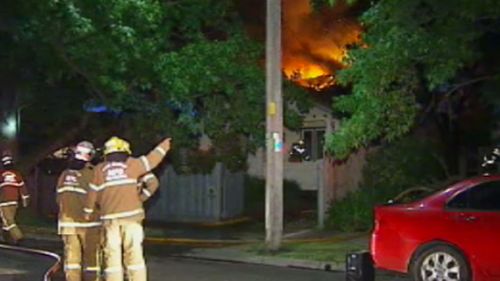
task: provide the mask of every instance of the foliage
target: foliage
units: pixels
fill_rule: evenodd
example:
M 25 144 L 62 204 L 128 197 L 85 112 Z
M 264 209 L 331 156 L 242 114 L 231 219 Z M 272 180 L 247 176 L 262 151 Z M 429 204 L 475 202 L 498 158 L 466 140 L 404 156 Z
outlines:
M 426 184 L 444 179 L 446 175 L 444 168 L 440 163 L 440 159 L 443 154 L 442 149 L 434 143 L 413 137 L 408 137 L 383 148 L 367 157 L 367 163 L 363 171 L 363 181 L 362 186 L 369 187 L 375 190 L 382 188 L 394 189 L 398 192 L 404 189 L 417 185 Z
M 367 163 L 363 170 L 363 179 L 360 189 L 347 195 L 343 200 L 334 203 L 330 209 L 328 223 L 330 227 L 344 231 L 367 231 L 373 222 L 372 210 L 375 205 L 387 202 L 406 189 L 417 186 L 425 186 L 432 187 L 434 183 L 443 181 L 446 177 L 446 173 L 440 161 L 442 150 L 434 144 L 426 141 L 418 141 L 413 138 L 405 138 L 390 145 L 380 148 L 375 152 L 367 157 Z
M 244 141 L 239 135 L 233 134 L 219 136 L 219 138 L 214 140 L 214 145 L 206 150 L 202 150 L 195 146 L 191 148 L 182 148 L 172 151 L 171 163 L 178 174 L 191 174 L 195 173 L 200 174 L 207 174 L 212 172 L 214 167 L 218 163 L 224 164 L 224 167 L 231 172 L 246 170 L 247 166 L 247 156 Z
M 359 0 L 341 0 L 343 1 L 335 0 L 310 0 L 311 3 L 313 7 L 318 10 L 322 8 L 323 6 L 328 5 L 333 6 L 339 4 L 339 2 L 341 3 L 345 3 L 349 5 L 353 5 L 361 1 Z
M 362 192 L 361 190 L 349 193 L 343 200 L 334 203 L 328 211 L 328 217 L 326 221 L 326 227 L 328 228 L 346 232 L 365 231 L 369 230 L 371 228 L 373 221 L 372 209 L 376 202 L 371 194 Z
M 243 144 L 243 151 L 252 151 L 264 141 L 264 75 L 259 63 L 263 55 L 261 44 L 247 38 L 233 2 L 229 0 L 146 1 L 138 0 L 88 1 L 28 0 L 24 1 L 9 1 L 2 9 L 6 15 L 0 19 L 0 53 L 11 55 L 0 57 L 5 73 L 13 73 L 15 87 L 23 89 L 22 99 L 24 104 L 42 104 L 44 109 L 28 106 L 24 111 L 33 128 L 52 126 L 42 135 L 32 131 L 24 132 L 45 139 L 53 139 L 85 113 L 85 105 L 105 105 L 108 112 L 97 117 L 107 122 L 94 121 L 86 134 L 99 138 L 99 134 L 117 133 L 129 137 L 140 152 L 166 135 L 173 136 L 178 147 L 193 147 L 200 135 L 205 134 L 215 141 L 226 135 L 241 135 L 249 140 Z M 291 108 L 286 114 L 295 125 L 298 119 Z M 291 95 L 292 101 L 299 96 Z
M 338 97 L 334 104 L 334 109 L 348 115 L 338 132 L 327 137 L 327 148 L 339 158 L 345 158 L 351 151 L 381 139 L 391 141 L 409 132 L 416 120 L 416 116 L 423 111 L 422 104 L 417 102 L 419 96 L 431 93 L 441 99 L 451 99 L 458 90 L 476 83 L 498 79 L 499 69 L 490 67 L 487 58 L 494 48 L 486 48 L 485 45 L 494 45 L 496 41 L 483 39 L 497 32 L 500 20 L 500 2 L 493 0 L 476 1 L 460 0 L 445 0 L 441 1 L 423 0 L 408 0 L 396 1 L 383 0 L 375 2 L 365 11 L 360 19 L 366 31 L 363 37 L 363 43 L 350 50 L 346 63 L 350 66 L 339 72 L 338 80 L 344 85 L 352 85 L 352 95 Z M 331 4 L 337 1 L 327 0 Z
M 297 131 L 302 128 L 303 115 L 308 112 L 313 105 L 312 95 L 303 88 L 298 86 L 294 83 L 285 79 L 283 86 L 283 94 L 285 102 L 283 106 L 284 106 L 284 124 L 286 128 Z
M 216 161 L 215 150 L 211 149 L 207 151 L 203 151 L 196 149 L 190 149 L 182 148 L 180 149 L 172 150 L 169 160 L 177 174 L 208 174 L 212 173 L 214 167 L 215 167 L 217 160 Z

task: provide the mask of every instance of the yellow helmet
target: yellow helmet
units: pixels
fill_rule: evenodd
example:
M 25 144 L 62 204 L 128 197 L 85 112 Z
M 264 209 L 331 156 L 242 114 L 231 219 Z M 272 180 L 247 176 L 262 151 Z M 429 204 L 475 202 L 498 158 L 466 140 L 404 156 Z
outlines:
M 116 152 L 125 152 L 129 154 L 131 154 L 130 144 L 126 141 L 122 139 L 115 136 L 113 136 L 107 141 L 106 142 L 104 146 L 104 153 L 105 155 Z

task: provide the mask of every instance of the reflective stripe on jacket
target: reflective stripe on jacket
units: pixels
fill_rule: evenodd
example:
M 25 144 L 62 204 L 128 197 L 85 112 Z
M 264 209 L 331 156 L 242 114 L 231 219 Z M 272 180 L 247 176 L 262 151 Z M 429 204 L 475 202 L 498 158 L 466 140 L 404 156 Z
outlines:
M 4 170 L 0 172 L 0 206 L 17 205 L 20 200 L 27 200 L 29 197 L 24 181 L 21 175 L 18 171 L 12 170 Z
M 89 189 L 89 183 L 93 177 L 94 171 L 92 165 L 88 165 L 80 170 L 76 170 L 68 169 L 62 172 L 59 178 L 57 186 L 57 193 L 56 198 L 59 208 L 59 215 L 58 228 L 60 234 L 71 234 L 75 228 L 81 228 L 96 227 L 102 224 L 101 223 L 98 218 L 97 214 L 94 214 L 89 221 L 85 221 L 83 210 Z
M 102 220 L 123 219 L 128 219 L 140 221 L 144 218 L 144 212 L 140 193 L 138 189 L 139 178 L 153 169 L 159 164 L 166 154 L 168 148 L 163 142 L 145 156 L 142 156 L 138 158 L 130 157 L 124 162 L 114 162 L 106 161 L 100 164 L 96 167 L 94 176 L 84 209 L 86 213 L 93 213 L 96 203 L 100 208 L 100 217 Z

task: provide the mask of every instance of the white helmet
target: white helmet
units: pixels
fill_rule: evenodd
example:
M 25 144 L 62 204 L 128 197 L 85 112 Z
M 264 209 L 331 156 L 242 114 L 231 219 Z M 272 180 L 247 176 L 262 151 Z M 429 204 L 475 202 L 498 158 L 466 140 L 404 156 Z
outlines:
M 74 149 L 74 155 L 75 159 L 80 160 L 87 162 L 91 161 L 95 153 L 95 149 L 93 144 L 91 142 L 87 141 L 83 141 L 79 143 L 78 143 Z

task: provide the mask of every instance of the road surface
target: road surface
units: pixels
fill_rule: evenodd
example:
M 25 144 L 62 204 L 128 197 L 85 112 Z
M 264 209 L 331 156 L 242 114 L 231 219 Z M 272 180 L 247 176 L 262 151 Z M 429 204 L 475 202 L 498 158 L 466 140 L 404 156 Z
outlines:
M 164 257 L 153 257 L 147 258 L 148 267 L 149 281 L 201 281 L 199 280 L 208 281 L 345 281 L 345 276 L 343 272 L 333 272 L 276 267 L 233 263 L 204 261 L 200 260 L 180 259 Z M 383 273 L 378 273 L 376 281 L 408 281 L 410 280 Z
M 56 261 L 54 258 L 42 255 L 5 249 L 0 247 L 0 281 L 29 281 L 44 280 L 45 274 L 49 271 Z
M 345 281 L 345 276 L 343 272 L 332 272 L 278 267 L 225 262 L 218 262 L 185 258 L 172 257 L 171 256 L 190 249 L 182 247 L 147 246 L 145 250 L 149 281 L 256 281 Z M 28 281 L 43 280 L 33 276 L 43 276 L 43 271 L 50 267 L 52 261 L 48 259 L 43 260 L 39 257 L 30 256 L 25 254 L 9 253 L 0 251 L 0 281 Z M 37 242 L 32 242 L 32 247 L 60 253 L 62 247 L 61 243 Z M 377 273 L 376 281 L 408 281 L 410 280 L 385 273 Z M 63 276 L 60 271 L 54 281 L 62 281 Z

